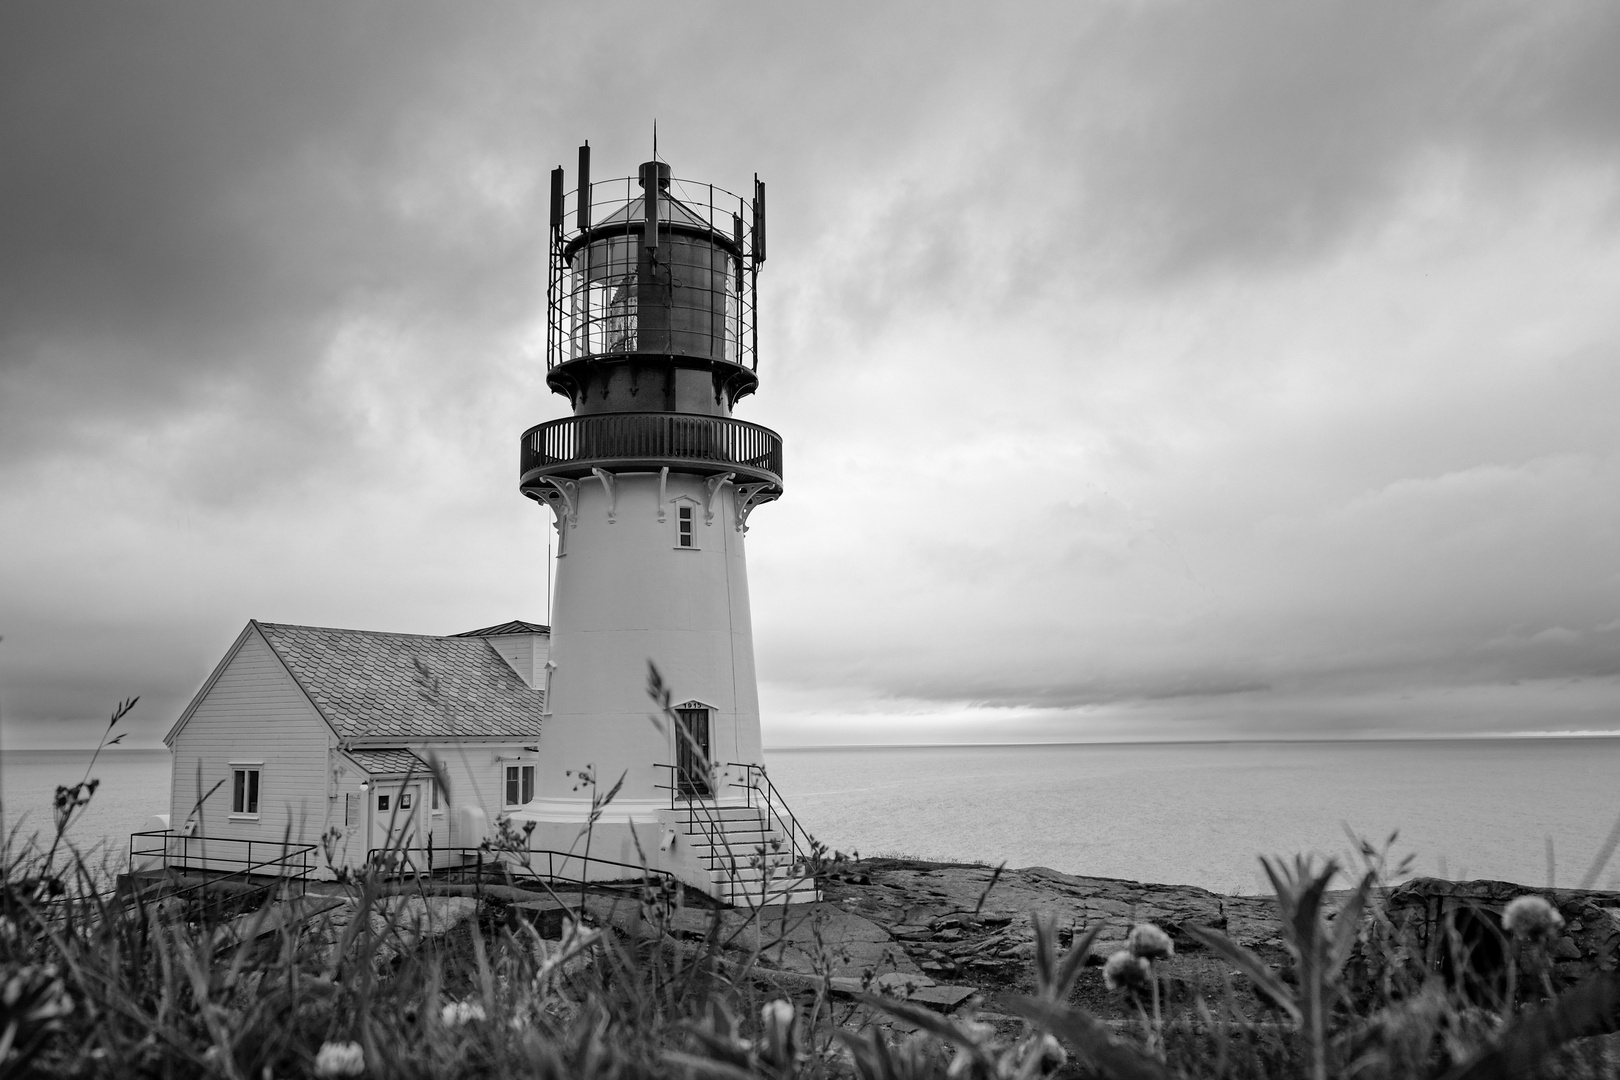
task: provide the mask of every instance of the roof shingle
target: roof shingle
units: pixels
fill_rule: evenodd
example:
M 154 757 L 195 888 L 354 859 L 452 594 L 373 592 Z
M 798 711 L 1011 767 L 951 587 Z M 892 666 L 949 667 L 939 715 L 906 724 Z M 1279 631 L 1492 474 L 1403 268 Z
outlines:
M 419 776 L 427 776 L 430 771 L 425 761 L 408 749 L 351 749 L 344 753 L 369 775 L 385 775 L 413 773 Z
M 545 695 L 529 688 L 486 641 L 477 637 L 441 637 L 264 623 L 255 624 L 340 738 L 394 738 L 405 740 L 481 737 L 538 738 Z

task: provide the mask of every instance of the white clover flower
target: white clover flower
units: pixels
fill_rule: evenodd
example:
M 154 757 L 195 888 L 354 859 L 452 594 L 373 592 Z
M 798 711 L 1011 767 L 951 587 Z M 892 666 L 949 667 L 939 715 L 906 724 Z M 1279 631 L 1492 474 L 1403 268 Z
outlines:
M 1040 1036 L 1031 1051 L 1043 1073 L 1055 1072 L 1069 1061 L 1068 1055 L 1058 1040 L 1048 1032 Z
M 1129 935 L 1128 942 L 1131 951 L 1134 956 L 1152 961 L 1166 959 L 1174 956 L 1174 945 L 1168 934 L 1156 925 L 1149 923 L 1142 923 L 1133 928 Z
M 1136 956 L 1128 949 L 1122 949 L 1111 954 L 1105 963 L 1103 972 L 1105 985 L 1110 990 L 1117 990 L 1123 988 L 1132 989 L 1146 985 L 1151 975 L 1151 969 L 1147 960 Z
M 351 1042 L 341 1043 L 326 1042 L 322 1046 L 316 1056 L 314 1067 L 315 1076 L 323 1078 L 332 1077 L 357 1076 L 365 1072 L 364 1052 L 359 1044 Z
M 1556 934 L 1564 927 L 1564 920 L 1553 905 L 1543 897 L 1536 895 L 1523 895 L 1510 902 L 1503 913 L 1503 927 L 1508 933 L 1525 940 L 1538 941 Z
M 775 999 L 764 1004 L 761 1009 L 761 1018 L 763 1026 L 768 1030 L 786 1027 L 792 1024 L 796 1017 L 796 1012 L 791 1002 L 784 999 Z
M 481 1004 L 471 1001 L 461 1001 L 445 1003 L 441 1011 L 441 1019 L 444 1024 L 451 1027 L 458 1027 L 473 1021 L 481 1021 L 486 1019 L 486 1012 Z

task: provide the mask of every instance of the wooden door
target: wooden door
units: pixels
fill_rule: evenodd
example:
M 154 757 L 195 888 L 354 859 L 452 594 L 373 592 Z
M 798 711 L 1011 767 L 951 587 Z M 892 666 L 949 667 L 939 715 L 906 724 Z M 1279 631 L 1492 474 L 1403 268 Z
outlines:
M 420 836 L 427 811 L 422 802 L 425 786 L 420 782 L 382 781 L 372 783 L 369 795 L 371 806 L 371 848 L 389 865 L 414 865 L 422 854 Z
M 676 758 L 680 792 L 684 797 L 709 797 L 713 794 L 710 782 L 710 711 L 705 708 L 678 708 L 677 713 L 677 747 Z

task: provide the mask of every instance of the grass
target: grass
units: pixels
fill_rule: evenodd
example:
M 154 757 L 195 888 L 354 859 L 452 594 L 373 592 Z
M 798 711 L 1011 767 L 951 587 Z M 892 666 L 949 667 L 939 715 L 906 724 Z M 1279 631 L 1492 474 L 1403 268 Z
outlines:
M 1570 986 L 1553 978 L 1552 938 L 1495 934 L 1508 978 L 1471 978 L 1484 931 L 1446 922 L 1440 960 L 1433 962 L 1389 904 L 1382 852 L 1362 844 L 1363 865 L 1347 876 L 1335 864 L 1269 861 L 1286 959 L 1278 965 L 1212 929 L 1186 928 L 1178 947 L 1200 949 L 1200 974 L 1191 977 L 1148 931 L 1131 936 L 1137 953 L 1106 958 L 1120 985 L 1104 1010 L 1087 969 L 1101 924 L 1063 933 L 1036 920 L 1027 977 L 995 1001 L 1001 1015 L 938 1012 L 873 993 L 836 996 L 828 972 L 791 978 L 760 963 L 780 937 L 775 921 L 709 910 L 683 892 L 650 882 L 623 894 L 614 912 L 603 894 L 570 890 L 557 899 L 577 915 L 545 938 L 514 903 L 529 894 L 510 888 L 443 889 L 428 881 L 389 881 L 373 867 L 348 867 L 323 893 L 324 910 L 292 910 L 274 891 L 229 905 L 116 891 L 63 837 L 96 790 L 89 775 L 58 794 L 54 836 L 25 844 L 10 836 L 0 854 L 0 1077 L 212 1076 L 241 1080 L 296 1076 L 821 1078 L 1109 1076 L 1127 1078 L 1462 1078 L 1620 1076 L 1620 1054 L 1608 1034 L 1620 1028 L 1620 973 L 1593 970 Z M 830 861 L 818 868 L 847 882 L 879 868 Z

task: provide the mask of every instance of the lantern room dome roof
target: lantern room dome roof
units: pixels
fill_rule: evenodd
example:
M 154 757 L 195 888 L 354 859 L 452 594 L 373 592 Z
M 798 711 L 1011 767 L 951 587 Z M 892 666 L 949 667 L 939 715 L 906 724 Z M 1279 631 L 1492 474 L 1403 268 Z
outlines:
M 706 230 L 713 229 L 709 222 L 666 191 L 659 191 L 658 222 L 667 223 Z M 645 219 L 645 196 L 639 195 L 626 201 L 611 213 L 596 222 L 594 226 L 629 225 L 641 226 Z

